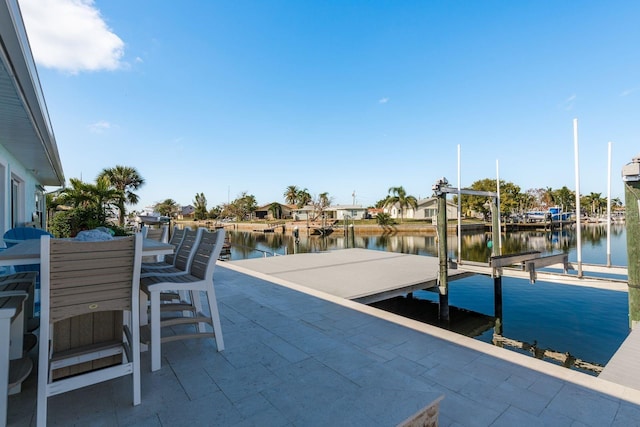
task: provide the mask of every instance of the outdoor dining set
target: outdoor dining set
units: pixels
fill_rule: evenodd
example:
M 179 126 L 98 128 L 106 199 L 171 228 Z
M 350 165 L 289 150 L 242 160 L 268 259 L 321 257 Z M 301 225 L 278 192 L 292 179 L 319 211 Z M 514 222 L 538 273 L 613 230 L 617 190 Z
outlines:
M 224 228 L 211 232 L 202 228 L 195 230 L 187 228 L 170 230 L 166 227 L 152 229 L 145 227 L 129 236 L 114 237 L 105 229 L 92 230 L 69 239 L 56 239 L 44 230 L 29 228 L 16 228 L 5 233 L 4 240 L 7 247 L 0 251 L 0 269 L 6 270 L 0 276 L 0 385 L 0 426 L 6 425 L 8 395 L 21 392 L 21 384 L 33 371 L 37 372 L 37 426 L 46 426 L 48 397 L 126 375 L 132 375 L 132 405 L 141 404 L 141 352 L 150 354 L 152 372 L 161 368 L 161 343 L 180 339 L 214 338 L 219 352 L 224 349 L 220 319 L 213 283 L 213 272 L 224 243 Z M 37 370 L 33 369 L 32 354 L 37 354 Z M 204 308 L 200 293 L 206 296 Z M 37 345 L 37 352 L 28 353 Z

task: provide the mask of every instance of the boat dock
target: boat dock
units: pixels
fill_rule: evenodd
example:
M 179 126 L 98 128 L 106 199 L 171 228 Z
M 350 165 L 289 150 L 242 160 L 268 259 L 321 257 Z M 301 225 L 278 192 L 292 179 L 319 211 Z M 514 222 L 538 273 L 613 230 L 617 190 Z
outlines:
M 437 286 L 439 262 L 437 257 L 424 256 L 355 248 L 317 253 L 305 253 L 274 257 L 248 259 L 232 261 L 231 264 L 274 278 L 286 280 L 339 297 L 367 304 L 403 295 L 419 290 L 431 289 Z M 543 268 L 575 270 L 577 266 L 571 263 L 558 263 L 559 256 L 535 258 L 537 264 L 531 264 L 533 254 L 529 255 L 528 266 L 500 266 L 500 276 L 626 292 L 628 288 L 626 280 L 587 276 L 578 277 L 574 274 L 539 270 Z M 493 277 L 495 264 L 467 262 L 448 269 L 448 281 L 452 281 L 478 274 Z M 608 267 L 585 264 L 582 267 L 584 272 L 605 273 L 626 276 L 626 267 Z
M 233 261 L 229 263 L 273 278 L 285 280 L 335 296 L 367 304 L 417 291 L 436 287 L 440 263 L 436 257 L 423 256 L 363 249 L 352 248 L 319 253 L 306 253 L 274 257 L 258 258 Z M 476 273 L 459 270 L 449 270 L 449 281 L 467 277 Z
M 276 230 L 281 229 L 284 234 L 285 228 L 285 223 L 283 222 L 284 223 L 268 224 L 263 227 L 264 228 L 259 228 L 253 229 L 254 232 L 271 233 L 275 232 Z
M 632 330 L 621 346 L 604 368 L 604 369 L 598 377 L 618 384 L 635 388 L 640 388 L 640 327 Z

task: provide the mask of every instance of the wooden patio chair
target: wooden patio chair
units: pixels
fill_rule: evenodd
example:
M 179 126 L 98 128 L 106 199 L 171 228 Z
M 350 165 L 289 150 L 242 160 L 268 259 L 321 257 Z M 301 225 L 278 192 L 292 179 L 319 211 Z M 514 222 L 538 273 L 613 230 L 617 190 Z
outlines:
M 141 277 L 145 277 L 153 275 L 177 275 L 188 274 L 191 263 L 195 254 L 195 249 L 197 246 L 204 230 L 201 228 L 197 230 L 193 230 L 189 229 L 185 231 L 180 247 L 176 251 L 173 265 L 169 266 L 161 267 L 146 266 L 141 269 Z
M 25 291 L 28 296 L 25 302 L 24 307 L 25 316 L 24 317 L 26 332 L 32 332 L 39 327 L 39 318 L 34 318 L 34 289 L 38 273 L 34 271 L 28 271 L 0 276 L 0 291 Z
M 168 342 L 182 339 L 201 338 L 215 338 L 218 351 L 224 350 L 224 345 L 221 326 L 213 280 L 214 268 L 223 246 L 225 234 L 224 228 L 213 232 L 203 231 L 197 247 L 188 274 L 175 276 L 149 276 L 141 279 L 141 298 L 150 298 L 150 322 L 151 366 L 152 372 L 161 368 L 161 342 Z M 190 324 L 196 326 L 195 332 L 174 331 L 176 335 L 169 335 L 161 338 L 161 328 L 173 326 Z M 167 302 L 161 303 L 161 292 L 171 292 L 188 293 L 189 299 L 178 302 Z M 205 291 L 210 315 L 203 314 L 200 293 Z M 176 314 L 172 317 L 161 317 L 162 312 Z M 207 322 L 212 326 L 213 331 L 208 331 L 205 325 Z
M 190 227 L 186 227 L 181 229 L 176 226 L 173 230 L 169 244 L 173 245 L 176 249 L 174 254 L 164 255 L 164 257 L 161 261 L 157 262 L 142 262 L 142 269 L 152 269 L 174 267 L 176 258 L 175 255 L 180 249 L 185 235 L 187 230 L 190 230 Z
M 143 238 L 154 240 L 164 243 L 168 242 L 169 229 L 168 225 L 162 225 L 162 226 L 154 228 L 147 226 L 142 226 L 141 231 Z M 143 257 L 142 262 L 148 263 L 153 262 L 162 262 L 162 256 L 158 256 L 149 256 Z
M 141 403 L 140 375 L 139 298 L 139 273 L 142 250 L 142 240 L 140 234 L 110 241 L 84 242 L 52 239 L 46 235 L 41 239 L 42 299 L 38 377 L 37 410 L 37 426 L 46 426 L 48 397 L 125 375 L 132 375 L 133 391 L 133 406 Z

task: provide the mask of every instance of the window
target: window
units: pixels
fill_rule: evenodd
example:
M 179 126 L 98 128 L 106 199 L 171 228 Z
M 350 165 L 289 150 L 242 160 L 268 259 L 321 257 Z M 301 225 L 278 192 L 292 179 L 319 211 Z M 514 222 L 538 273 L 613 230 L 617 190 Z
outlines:
M 424 210 L 424 214 L 425 218 L 429 218 L 436 217 L 437 215 L 437 209 L 433 208 L 425 208 Z
M 11 176 L 11 189 L 10 212 L 10 229 L 21 225 L 22 219 L 22 215 L 24 210 L 23 205 L 24 198 L 23 193 L 24 182 L 15 176 Z
M 19 186 L 17 182 L 12 178 L 11 185 L 11 207 L 10 222 L 11 228 L 14 228 L 16 225 L 18 213 L 18 204 Z

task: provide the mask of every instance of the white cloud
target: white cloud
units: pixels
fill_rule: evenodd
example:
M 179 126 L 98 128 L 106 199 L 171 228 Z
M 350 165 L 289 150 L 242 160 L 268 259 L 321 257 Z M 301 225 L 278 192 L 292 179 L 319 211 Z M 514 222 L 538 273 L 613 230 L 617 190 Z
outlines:
M 560 108 L 569 111 L 573 109 L 577 96 L 574 94 L 567 98 L 560 104 Z
M 91 132 L 100 133 L 106 130 L 108 130 L 112 127 L 111 123 L 108 122 L 103 120 L 101 120 L 97 122 L 89 125 L 88 126 Z
M 619 96 L 624 97 L 629 95 L 635 92 L 640 89 L 640 88 L 635 87 L 637 88 L 633 88 L 627 89 L 621 92 Z
M 115 70 L 123 67 L 124 42 L 110 29 L 95 6 L 93 0 L 19 0 L 21 10 L 34 58 L 39 65 L 75 74 L 84 71 Z
M 383 104 L 387 103 L 389 100 L 389 98 L 388 97 L 384 97 L 380 99 L 379 99 L 378 103 Z

